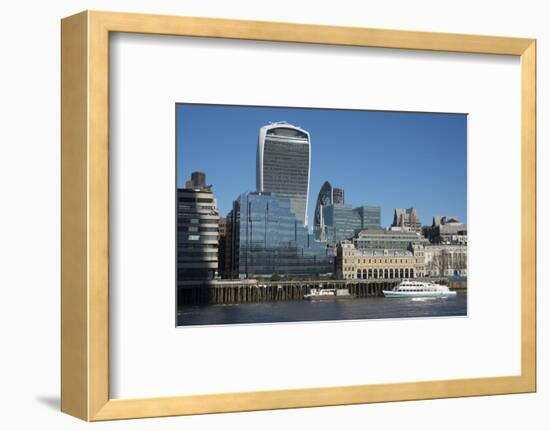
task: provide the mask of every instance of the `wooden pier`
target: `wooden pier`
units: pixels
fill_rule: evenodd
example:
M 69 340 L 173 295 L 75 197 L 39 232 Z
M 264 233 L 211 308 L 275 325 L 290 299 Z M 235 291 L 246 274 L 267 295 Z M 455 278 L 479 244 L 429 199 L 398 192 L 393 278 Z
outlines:
M 382 290 L 389 290 L 401 282 L 402 279 L 364 280 L 319 280 L 285 281 L 241 280 L 219 280 L 201 283 L 185 282 L 178 287 L 178 305 L 234 304 L 276 301 L 290 301 L 303 300 L 305 294 L 310 293 L 311 288 L 327 288 L 348 289 L 351 295 L 357 297 L 371 297 L 382 296 Z M 448 280 L 444 278 L 432 279 L 428 280 L 441 284 L 447 284 Z

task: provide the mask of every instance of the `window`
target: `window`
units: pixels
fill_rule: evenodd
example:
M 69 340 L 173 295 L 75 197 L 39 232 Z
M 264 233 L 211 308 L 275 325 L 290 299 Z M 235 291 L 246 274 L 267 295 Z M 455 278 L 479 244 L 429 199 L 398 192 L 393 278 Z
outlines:
M 199 240 L 200 236 L 201 235 L 189 235 L 188 238 L 188 240 Z

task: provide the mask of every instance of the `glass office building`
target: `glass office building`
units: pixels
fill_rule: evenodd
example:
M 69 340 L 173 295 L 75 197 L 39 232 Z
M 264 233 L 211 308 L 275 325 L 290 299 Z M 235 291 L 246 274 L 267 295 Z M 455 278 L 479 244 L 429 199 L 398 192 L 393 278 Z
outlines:
M 322 186 L 318 194 L 314 215 L 314 228 L 320 228 L 322 220 L 322 208 L 334 204 L 344 204 L 344 190 L 341 188 L 336 188 L 331 185 L 329 181 L 325 181 Z
M 354 208 L 349 204 L 339 204 L 335 203 L 323 207 L 323 221 L 325 234 L 327 241 L 330 245 L 335 245 L 340 241 L 350 239 L 359 232 L 365 229 L 374 229 L 381 230 L 380 219 L 380 207 L 369 206 L 365 205 Z
M 352 238 L 361 227 L 361 219 L 359 213 L 355 212 L 350 204 L 334 204 L 323 207 L 323 216 L 327 241 L 331 245 L 336 245 L 339 241 Z
M 258 140 L 257 155 L 256 192 L 275 192 L 279 197 L 290 199 L 290 209 L 302 223 L 304 226 L 308 224 L 307 215 L 310 173 L 310 136 L 308 132 L 298 127 L 285 122 L 278 122 L 261 127 Z
M 226 257 L 230 278 L 237 278 L 269 277 L 273 275 L 314 277 L 334 273 L 334 253 L 324 242 L 316 241 L 303 224 L 302 220 L 298 219 L 292 211 L 290 199 L 280 197 L 271 192 L 241 194 L 235 202 L 228 216 L 228 247 Z
M 354 208 L 354 211 L 358 213 L 360 217 L 361 221 L 361 229 L 382 229 L 381 224 L 381 208 L 378 206 L 374 206 L 365 205 Z

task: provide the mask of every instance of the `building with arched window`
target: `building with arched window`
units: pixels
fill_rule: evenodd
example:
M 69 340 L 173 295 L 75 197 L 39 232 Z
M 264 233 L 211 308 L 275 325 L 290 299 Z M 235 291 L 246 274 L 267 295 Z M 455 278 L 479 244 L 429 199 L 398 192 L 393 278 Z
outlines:
M 351 241 L 341 241 L 337 247 L 336 270 L 338 277 L 344 279 L 393 279 L 416 278 L 425 276 L 424 250 L 424 246 L 412 246 L 410 250 L 398 249 L 357 249 Z

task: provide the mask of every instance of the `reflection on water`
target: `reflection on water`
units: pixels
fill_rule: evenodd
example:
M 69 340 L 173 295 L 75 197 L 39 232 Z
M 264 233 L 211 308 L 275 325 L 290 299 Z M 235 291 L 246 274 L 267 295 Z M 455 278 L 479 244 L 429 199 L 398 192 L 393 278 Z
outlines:
M 419 317 L 454 316 L 465 316 L 467 312 L 467 293 L 458 293 L 457 297 L 447 298 L 395 298 L 373 297 L 335 300 L 272 302 L 225 305 L 215 305 L 182 307 L 178 311 L 178 325 L 200 325 L 287 322 L 341 320 Z

